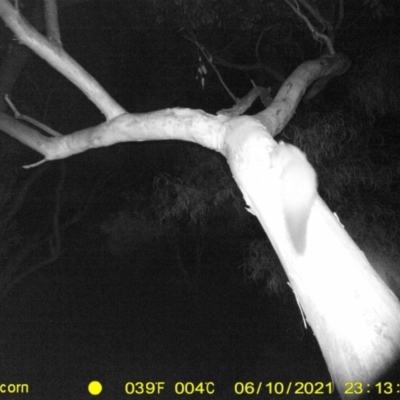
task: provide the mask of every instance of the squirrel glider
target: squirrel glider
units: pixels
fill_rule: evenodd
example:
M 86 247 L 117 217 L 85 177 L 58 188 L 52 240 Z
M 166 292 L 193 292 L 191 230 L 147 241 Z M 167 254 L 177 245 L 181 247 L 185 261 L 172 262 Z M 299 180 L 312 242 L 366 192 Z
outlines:
M 303 254 L 306 246 L 306 237 L 308 220 L 314 200 L 317 194 L 317 177 L 315 171 L 307 159 L 305 154 L 296 147 L 281 141 L 274 149 L 271 155 L 271 168 L 275 168 L 281 183 L 281 195 L 286 226 L 293 244 L 296 250 L 299 254 Z

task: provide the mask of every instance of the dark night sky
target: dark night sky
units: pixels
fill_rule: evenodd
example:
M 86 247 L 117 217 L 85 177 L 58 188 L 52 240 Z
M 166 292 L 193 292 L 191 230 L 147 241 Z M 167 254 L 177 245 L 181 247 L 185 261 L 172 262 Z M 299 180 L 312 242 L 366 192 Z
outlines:
M 217 399 L 233 398 L 234 382 L 331 381 L 312 331 L 303 329 L 300 311 L 290 290 L 281 298 L 262 295 L 263 284 L 244 281 L 241 266 L 245 252 L 244 243 L 263 236 L 259 226 L 249 217 L 242 231 L 234 227 L 230 234 L 222 230 L 233 214 L 232 202 L 215 210 L 206 222 L 207 242 L 196 290 L 188 290 L 177 267 L 176 254 L 170 244 L 152 242 L 119 257 L 106 249 L 107 241 L 100 227 L 118 213 L 148 210 L 154 189 L 154 178 L 162 174 L 184 181 L 199 164 L 215 157 L 212 152 L 177 142 L 120 143 L 109 148 L 93 150 L 64 160 L 66 175 L 60 219 L 62 224 L 74 216 L 87 197 L 92 197 L 78 223 L 63 233 L 61 254 L 56 261 L 20 282 L 3 301 L 0 313 L 0 382 L 28 382 L 32 391 L 27 398 L 89 399 L 86 388 L 91 379 L 102 381 L 104 388 L 103 399 L 127 398 L 123 391 L 125 383 L 135 381 L 166 382 L 167 387 L 161 398 L 176 398 L 172 388 L 179 381 L 215 382 Z M 382 218 L 392 215 L 393 230 L 397 231 L 399 211 L 397 206 L 399 153 L 398 126 L 400 81 L 396 74 L 399 62 L 399 14 L 391 12 L 379 22 L 369 10 L 360 6 L 346 10 L 343 28 L 337 33 L 335 47 L 349 56 L 354 64 L 348 74 L 333 81 L 319 97 L 306 104 L 301 104 L 294 119 L 282 137 L 308 150 L 319 176 L 321 195 L 334 210 L 339 210 L 349 222 L 359 209 L 389 209 Z M 150 0 L 125 3 L 121 0 L 89 2 L 61 11 L 60 22 L 64 48 L 95 77 L 118 102 L 130 112 L 144 112 L 173 107 L 197 108 L 214 113 L 233 104 L 210 67 L 204 91 L 196 78 L 199 53 L 193 44 L 184 38 L 185 19 L 176 12 L 170 23 L 156 23 Z M 20 111 L 38 119 L 65 134 L 103 122 L 102 115 L 76 88 L 34 55 L 24 68 L 14 88 L 13 99 Z M 279 14 L 259 50 L 261 57 L 285 76 L 303 61 L 318 57 L 322 50 L 295 19 L 286 20 Z M 249 32 L 241 31 L 244 25 L 242 12 L 224 14 L 220 24 L 195 29 L 200 41 L 211 51 L 236 64 L 255 63 L 254 50 L 263 21 L 252 22 Z M 26 202 L 16 218 L 15 234 L 22 246 L 50 230 L 62 162 L 52 162 L 34 185 Z M 218 66 L 230 89 L 239 97 L 250 91 L 251 81 L 278 90 L 280 83 L 261 70 L 248 71 Z M 184 265 L 193 269 L 198 238 L 184 216 L 176 225 L 181 231 L 181 247 Z M 324 147 L 312 133 L 296 138 L 296 127 L 303 130 L 317 121 L 327 123 L 340 120 L 348 129 L 341 138 L 336 130 L 323 132 Z M 37 162 L 41 156 L 20 146 L 13 161 L 14 167 Z M 25 261 L 26 267 L 38 264 L 46 255 L 47 247 L 42 246 Z M 354 227 L 355 238 L 361 246 L 372 246 L 368 237 Z M 366 156 L 371 164 L 371 184 L 367 189 L 364 164 Z M 23 183 L 33 171 L 18 169 L 18 183 Z M 375 184 L 384 167 L 388 183 L 385 187 Z M 355 172 L 353 178 L 343 178 L 342 166 Z M 222 159 L 218 177 L 230 173 Z M 139 192 L 144 196 L 139 206 L 131 198 Z M 382 91 L 382 101 L 372 100 Z M 250 114 L 260 108 L 256 103 Z M 192 154 L 202 155 L 194 160 Z

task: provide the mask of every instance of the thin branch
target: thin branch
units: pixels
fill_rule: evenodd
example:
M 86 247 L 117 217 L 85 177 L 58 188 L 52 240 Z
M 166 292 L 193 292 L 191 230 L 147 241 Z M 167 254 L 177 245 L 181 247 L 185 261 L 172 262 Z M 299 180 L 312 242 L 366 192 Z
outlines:
M 28 48 L 17 43 L 14 42 L 9 45 L 9 49 L 7 53 L 3 57 L 1 61 L 0 72 L 0 111 L 3 112 L 6 110 L 7 106 L 4 101 L 6 93 L 12 93 L 12 89 L 19 76 L 22 69 L 32 53 Z
M 46 137 L 36 130 L 18 121 L 7 114 L 3 113 L 0 113 L 0 130 L 1 130 L 17 140 L 40 153 L 40 149 L 44 146 L 44 144 L 51 139 Z
M 330 39 L 327 35 L 321 33 L 317 30 L 306 16 L 301 12 L 300 7 L 297 1 L 298 0 L 285 0 L 286 4 L 288 4 L 295 13 L 305 22 L 313 36 L 315 40 L 324 42 L 327 47 L 330 54 L 335 54 L 335 51 L 333 47 L 332 43 Z M 319 21 L 322 23 L 320 20 Z
M 260 57 L 259 54 L 259 48 L 261 41 L 262 38 L 265 32 L 271 28 L 264 28 L 261 32 L 257 41 L 255 51 L 256 56 L 257 60 L 261 63 L 262 62 Z
M 238 100 L 238 99 L 230 90 L 224 81 L 221 75 L 212 60 L 212 58 L 202 45 L 195 39 L 189 38 L 191 37 L 183 36 L 188 40 L 192 42 L 192 43 L 196 45 L 215 72 L 226 91 L 235 102 L 235 104 Z
M 237 64 L 229 62 L 218 56 L 213 56 L 213 60 L 215 64 L 218 64 L 230 68 L 238 70 L 245 71 L 263 70 L 270 75 L 280 82 L 284 82 L 286 78 L 280 73 L 272 68 L 261 62 L 257 63 L 249 64 Z
M 24 120 L 39 128 L 46 132 L 52 136 L 56 137 L 63 136 L 63 135 L 44 124 L 28 116 L 19 113 L 19 112 L 9 98 L 6 94 L 5 99 L 7 103 L 14 113 L 14 118 Z
M 338 19 L 335 25 L 335 27 L 334 29 L 336 33 L 340 28 L 342 24 L 344 16 L 344 7 L 343 0 L 340 0 L 338 1 L 339 5 L 339 14 Z
M 35 173 L 31 173 L 28 179 L 23 183 L 21 187 L 14 188 L 17 194 L 10 204 L 10 206 L 7 206 L 5 210 L 2 210 L 2 216 L 1 220 L 0 225 L 3 229 L 7 229 L 10 222 L 17 213 L 21 208 L 24 203 L 24 201 L 28 192 L 32 186 L 34 184 L 47 168 L 47 166 L 42 168 L 35 171 Z
M 46 22 L 46 33 L 49 40 L 59 47 L 62 47 L 61 37 L 58 18 L 57 0 L 44 0 L 45 24 Z
M 273 100 L 270 93 L 270 88 L 266 89 L 258 86 L 255 86 L 253 82 L 254 87 L 247 95 L 240 99 L 238 99 L 234 106 L 228 109 L 223 109 L 217 112 L 217 115 L 222 115 L 232 117 L 238 116 L 243 114 L 251 107 L 253 103 L 257 98 L 262 96 L 262 102 L 266 108 L 271 104 Z
M 66 169 L 65 162 L 61 160 L 60 171 L 60 178 L 57 185 L 55 189 L 55 209 L 53 214 L 52 223 L 54 242 L 50 243 L 50 253 L 55 256 L 60 254 L 61 245 L 60 220 L 60 216 L 62 197 L 62 190 L 64 186 L 66 174 Z
M 300 2 L 314 18 L 317 21 L 322 25 L 324 31 L 325 30 L 327 29 L 330 30 L 326 27 L 331 26 L 331 23 L 327 20 L 320 14 L 319 10 L 310 5 L 308 1 L 302 0 L 295 0 Z
M 331 22 L 322 16 L 318 9 L 311 5 L 308 0 L 296 0 L 300 2 L 316 20 L 322 25 L 323 29 L 323 30 L 328 32 L 328 36 L 332 43 L 334 42 L 334 30 Z
M 60 220 L 62 197 L 62 190 L 64 186 L 66 173 L 64 161 L 62 161 L 59 181 L 55 190 L 55 207 L 52 220 L 52 232 L 41 239 L 39 237 L 33 238 L 25 245 L 18 249 L 15 255 L 0 273 L 0 303 L 13 288 L 27 277 L 32 274 L 57 260 L 60 256 L 61 252 L 61 234 L 66 231 L 69 226 L 79 221 L 77 214 L 60 226 Z M 31 256 L 31 254 L 47 242 L 49 243 L 49 252 L 46 259 L 32 266 L 27 267 L 23 263 L 27 261 Z M 82 215 L 82 211 L 77 213 Z M 38 172 L 34 175 L 38 176 Z

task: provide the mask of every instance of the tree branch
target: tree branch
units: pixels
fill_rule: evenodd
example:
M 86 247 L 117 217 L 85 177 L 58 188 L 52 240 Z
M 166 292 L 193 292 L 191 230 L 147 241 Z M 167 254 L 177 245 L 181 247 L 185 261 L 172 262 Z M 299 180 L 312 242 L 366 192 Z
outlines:
M 45 160 L 53 160 L 65 158 L 85 151 L 92 148 L 106 147 L 119 142 L 162 140 L 182 140 L 197 143 L 205 147 L 218 151 L 222 148 L 228 117 L 211 115 L 199 110 L 174 108 L 142 114 L 123 114 L 111 120 L 96 126 L 87 128 L 65 136 L 48 138 L 34 129 L 23 124 L 4 113 L 0 113 L 0 129 L 37 152 L 45 156 Z
M 335 53 L 331 39 L 327 35 L 323 34 L 317 30 L 306 16 L 301 12 L 300 7 L 297 0 L 284 0 L 300 18 L 305 22 L 313 36 L 317 40 L 324 42 L 327 47 L 330 55 Z M 319 16 L 317 11 L 313 10 L 312 7 L 307 3 L 302 1 L 302 5 L 307 4 L 307 8 L 312 10 L 312 14 L 324 27 L 325 25 L 324 21 L 317 17 Z
M 41 57 L 80 89 L 99 109 L 105 116 L 107 120 L 111 119 L 126 112 L 104 89 L 98 82 L 60 47 L 57 46 L 40 34 L 21 16 L 19 12 L 12 7 L 8 0 L 0 0 L 0 16 L 6 24 L 15 34 L 21 42 Z
M 48 133 L 49 135 L 54 136 L 63 136 L 58 132 L 56 131 L 44 124 L 28 116 L 21 114 L 14 105 L 9 98 L 7 94 L 5 97 L 6 102 L 14 113 L 14 118 L 24 120 Z
M 225 60 L 218 56 L 213 56 L 215 64 L 218 64 L 230 68 L 243 71 L 247 71 L 262 70 L 273 77 L 279 82 L 285 82 L 285 76 L 279 72 L 263 63 L 259 62 L 260 63 L 246 64 L 236 64 Z
M 208 62 L 213 69 L 221 83 L 224 88 L 231 98 L 237 103 L 238 99 L 231 91 L 226 84 L 221 75 L 216 67 L 213 62 L 212 57 L 206 50 L 197 40 L 196 38 L 192 38 L 185 36 L 184 37 L 191 42 L 196 45 L 196 47 L 200 50 L 204 57 Z
M 56 0 L 44 0 L 45 19 L 46 25 L 46 33 L 49 40 L 59 47 L 62 47 L 61 37 L 58 18 L 58 14 Z

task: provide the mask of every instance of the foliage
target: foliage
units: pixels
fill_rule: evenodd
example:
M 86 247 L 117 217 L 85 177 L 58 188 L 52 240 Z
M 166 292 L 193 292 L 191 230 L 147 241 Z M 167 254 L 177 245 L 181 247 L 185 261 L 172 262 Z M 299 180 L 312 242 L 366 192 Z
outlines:
M 150 219 L 145 215 L 138 211 L 120 211 L 111 215 L 108 220 L 104 221 L 101 226 L 101 231 L 110 237 L 113 243 L 110 247 L 115 254 L 120 254 L 125 252 L 127 248 L 134 249 L 140 247 L 142 244 L 147 243 L 162 237 L 165 233 L 163 228 L 157 221 Z
M 261 0 L 246 1 L 238 0 L 223 1 L 213 0 L 205 2 L 201 0 L 183 0 L 165 1 L 154 0 L 154 5 L 159 13 L 158 22 L 162 22 L 164 19 L 170 21 L 179 21 L 183 27 L 198 30 L 206 29 L 211 30 L 216 28 L 229 29 L 234 25 L 238 31 L 247 32 L 252 29 L 255 25 L 264 21 L 263 12 L 276 10 L 276 1 L 270 1 L 266 2 Z
M 400 67 L 400 47 L 396 44 L 392 46 L 384 48 L 376 48 L 372 54 L 365 58 L 357 66 L 352 75 L 352 81 L 350 84 L 350 101 L 353 108 L 363 111 L 367 118 L 374 120 L 375 118 L 390 114 L 397 114 L 400 107 L 400 77 L 398 72 Z
M 226 166 L 220 156 L 200 148 L 187 148 L 188 163 L 183 168 L 179 168 L 176 172 L 179 177 L 173 177 L 167 174 L 163 173 L 157 176 L 154 181 L 155 197 L 154 204 L 156 212 L 161 221 L 172 219 L 176 219 L 187 218 L 190 224 L 204 224 L 211 212 L 230 201 L 235 206 L 237 210 L 243 209 L 243 201 L 233 180 L 227 171 Z
M 298 118 L 284 130 L 284 136 L 305 152 L 312 165 L 317 169 L 320 192 L 327 201 L 332 204 L 342 201 L 344 191 L 351 187 L 372 187 L 378 184 L 372 174 L 372 163 L 367 151 L 365 139 L 361 134 L 361 127 L 357 126 L 348 115 L 341 111 L 328 112 L 313 112 Z
M 287 279 L 283 270 L 280 265 L 279 261 L 269 242 L 264 239 L 255 239 L 248 246 L 247 255 L 241 266 L 248 277 L 256 282 L 262 282 L 264 286 L 264 291 L 269 295 L 280 295 L 285 292 Z
M 152 245 L 164 238 L 167 234 L 171 234 L 172 227 L 166 223 L 162 224 L 156 215 L 152 212 L 151 201 L 148 196 L 141 190 L 130 189 L 125 191 L 120 195 L 124 200 L 125 205 L 115 212 L 111 214 L 101 223 L 100 230 L 106 236 L 107 246 L 106 244 L 107 251 L 115 257 L 129 261 L 132 255 L 136 254 L 140 250 L 148 245 Z
M 364 0 L 363 5 L 366 6 L 370 8 L 374 18 L 375 18 L 380 21 L 381 21 L 384 16 L 388 15 L 388 13 L 389 13 L 384 0 Z

